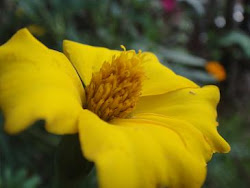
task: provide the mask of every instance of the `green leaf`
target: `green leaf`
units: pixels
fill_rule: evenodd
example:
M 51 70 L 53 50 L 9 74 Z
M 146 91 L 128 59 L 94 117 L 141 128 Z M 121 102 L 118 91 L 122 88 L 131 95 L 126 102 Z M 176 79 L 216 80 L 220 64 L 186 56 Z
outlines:
M 73 188 L 71 187 L 78 188 L 83 187 L 85 180 L 86 176 L 88 175 L 91 170 L 93 166 L 93 163 L 91 163 L 84 158 L 80 148 L 79 137 L 78 139 L 78 134 L 74 135 L 64 135 L 58 147 L 58 150 L 56 154 L 55 168 L 56 172 L 55 181 L 55 187 L 62 188 Z
M 206 83 L 213 84 L 217 82 L 215 78 L 210 75 L 206 72 L 202 70 L 191 69 L 186 67 L 178 67 L 172 64 L 171 63 L 171 67 L 176 73 L 186 77 L 196 82 L 201 85 L 205 85 L 203 84 Z
M 162 56 L 164 58 L 169 61 L 171 61 L 175 63 L 183 64 L 183 65 L 199 67 L 204 67 L 206 63 L 206 60 L 200 57 L 195 56 L 179 50 L 168 49 L 163 47 L 159 47 L 159 52 Z
M 41 182 L 40 177 L 37 175 L 30 175 L 27 170 L 23 168 L 19 169 L 12 169 L 8 167 L 7 167 L 2 170 L 2 173 L 0 177 L 0 187 L 3 188 L 36 188 Z
M 242 32 L 238 31 L 232 31 L 220 39 L 219 43 L 221 46 L 228 47 L 235 45 L 239 46 L 247 57 L 250 58 L 250 37 L 246 34 Z

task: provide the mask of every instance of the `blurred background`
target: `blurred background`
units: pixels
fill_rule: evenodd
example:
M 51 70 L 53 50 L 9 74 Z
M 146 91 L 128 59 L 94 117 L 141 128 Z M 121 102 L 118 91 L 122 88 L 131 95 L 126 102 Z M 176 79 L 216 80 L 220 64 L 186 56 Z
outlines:
M 250 0 L 42 0 L 0 0 L 0 44 L 5 43 L 19 28 L 26 27 L 41 41 L 50 48 L 62 50 L 62 39 L 68 39 L 91 45 L 103 46 L 119 50 L 122 43 L 128 49 L 140 49 L 144 51 L 151 51 L 155 53 L 163 64 L 169 67 L 179 74 L 187 77 L 201 85 L 210 84 L 217 84 L 221 90 L 221 101 L 218 108 L 220 126 L 218 127 L 219 131 L 231 145 L 232 151 L 226 155 L 215 154 L 208 166 L 208 176 L 203 188 L 233 188 L 237 187 L 244 188 L 250 187 L 250 102 L 249 98 L 250 94 Z M 0 130 L 0 187 L 9 188 L 20 188 L 51 187 L 54 173 L 53 169 L 55 149 L 60 140 L 60 136 L 50 135 L 44 131 L 42 125 L 36 125 L 17 136 L 8 136 Z M 0 122 L 4 120 L 0 117 Z

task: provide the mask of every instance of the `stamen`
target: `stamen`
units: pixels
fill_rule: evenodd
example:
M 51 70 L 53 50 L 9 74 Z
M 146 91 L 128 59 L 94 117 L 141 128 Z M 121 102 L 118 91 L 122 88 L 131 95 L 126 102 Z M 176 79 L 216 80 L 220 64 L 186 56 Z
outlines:
M 142 60 L 143 56 L 140 50 L 138 54 L 134 51 L 126 51 L 126 47 L 122 46 L 121 47 L 124 51 L 118 56 L 113 56 L 111 62 L 104 62 L 99 72 L 93 73 L 91 82 L 86 88 L 87 108 L 96 114 L 105 121 L 109 121 L 115 118 L 124 118 L 128 117 L 133 110 L 140 96 L 142 87 L 142 83 L 145 77 L 142 65 Z

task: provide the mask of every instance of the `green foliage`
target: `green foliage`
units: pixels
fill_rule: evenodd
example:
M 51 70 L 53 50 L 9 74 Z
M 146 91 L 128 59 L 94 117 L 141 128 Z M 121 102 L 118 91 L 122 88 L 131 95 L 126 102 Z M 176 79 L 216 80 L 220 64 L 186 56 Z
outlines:
M 203 3 L 203 1 L 197 0 L 178 0 L 181 2 L 185 2 L 189 5 L 193 7 L 193 8 L 197 13 L 199 15 L 203 15 L 205 13 L 205 9 Z
M 231 47 L 235 46 L 240 48 L 241 49 L 243 53 L 241 56 L 242 59 L 242 56 L 243 56 L 249 59 L 250 57 L 250 37 L 246 34 L 241 31 L 232 31 L 220 39 L 220 45 L 224 47 Z M 234 54 L 237 58 L 238 51 L 234 51 Z
M 7 30 L 12 30 L 11 33 L 15 32 L 17 28 L 24 27 L 31 25 L 35 25 L 45 29 L 45 34 L 42 36 L 38 36 L 47 46 L 61 50 L 63 40 L 68 39 L 92 45 L 105 46 L 110 48 L 119 49 L 121 44 L 125 45 L 128 49 L 133 48 L 154 51 L 159 57 L 163 57 L 162 61 L 165 65 L 176 64 L 181 64 L 177 66 L 171 66 L 176 69 L 177 73 L 182 73 L 182 67 L 185 67 L 186 76 L 202 84 L 210 82 L 215 82 L 217 81 L 207 74 L 204 68 L 206 60 L 200 57 L 193 55 L 185 48 L 185 54 L 177 50 L 181 45 L 184 46 L 189 42 L 190 35 L 195 26 L 190 17 L 201 15 L 205 12 L 204 6 L 201 2 L 192 0 L 179 2 L 184 6 L 188 5 L 185 11 L 182 12 L 183 16 L 181 20 L 176 21 L 164 12 L 160 1 L 150 0 L 129 0 L 125 1 L 95 0 L 76 0 L 72 1 L 62 0 L 47 0 L 43 1 L 37 0 L 17 0 L 12 2 L 11 10 L 3 25 L 7 29 L 1 31 L 6 33 Z M 196 65 L 199 65 L 199 71 L 194 71 Z M 9 24 L 15 20 L 15 26 Z M 174 27 L 167 26 L 175 23 Z M 205 75 L 200 78 L 200 74 Z M 166 63 L 171 60 L 171 63 Z M 197 76 L 192 76 L 197 73 Z M 163 47 L 158 48 L 159 45 Z
M 77 135 L 65 135 L 62 139 L 57 149 L 55 164 L 55 187 L 62 188 L 71 188 L 69 187 L 79 188 L 83 187 L 83 185 L 89 183 L 87 182 L 86 182 L 85 178 L 90 172 L 93 167 L 93 164 L 89 162 L 83 157 L 80 146 L 78 133 Z M 91 180 L 90 185 L 92 182 Z
M 21 180 L 25 186 L 41 187 L 45 188 L 53 183 L 51 178 L 54 174 L 54 152 L 60 140 L 59 136 L 49 134 L 44 130 L 43 126 L 43 122 L 39 121 L 32 126 L 28 129 L 18 135 L 12 136 L 6 134 L 3 129 L 3 124 L 4 120 L 0 113 L 0 167 L 0 178 L 4 188 L 8 185 L 9 187 L 13 188 L 22 187 Z M 20 181 L 20 186 L 15 186 Z M 13 183 L 10 178 L 10 177 L 13 178 Z
M 242 115 L 235 115 L 230 118 L 221 120 L 221 128 L 223 128 L 223 134 L 231 146 L 231 152 L 226 155 L 217 154 L 208 165 L 208 175 L 207 182 L 205 188 L 237 187 L 244 188 L 248 188 L 250 184 L 249 178 L 250 166 L 250 139 L 249 130 L 250 132 L 249 123 Z
M 26 169 L 11 170 L 10 168 L 5 168 L 7 169 L 4 169 L 1 176 L 0 177 L 0 187 L 5 188 L 36 188 L 40 184 L 40 180 L 39 176 L 35 175 L 29 175 Z

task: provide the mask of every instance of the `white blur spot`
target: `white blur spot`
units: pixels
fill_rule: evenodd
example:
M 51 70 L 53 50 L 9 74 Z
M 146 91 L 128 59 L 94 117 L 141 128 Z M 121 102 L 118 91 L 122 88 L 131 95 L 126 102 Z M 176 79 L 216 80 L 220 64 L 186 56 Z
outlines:
M 226 21 L 224 17 L 223 16 L 220 16 L 216 17 L 214 21 L 215 25 L 219 28 L 223 28 L 226 24 Z
M 241 13 L 243 12 L 237 11 L 233 13 L 233 19 L 237 22 L 242 22 L 244 19 L 244 15 Z

